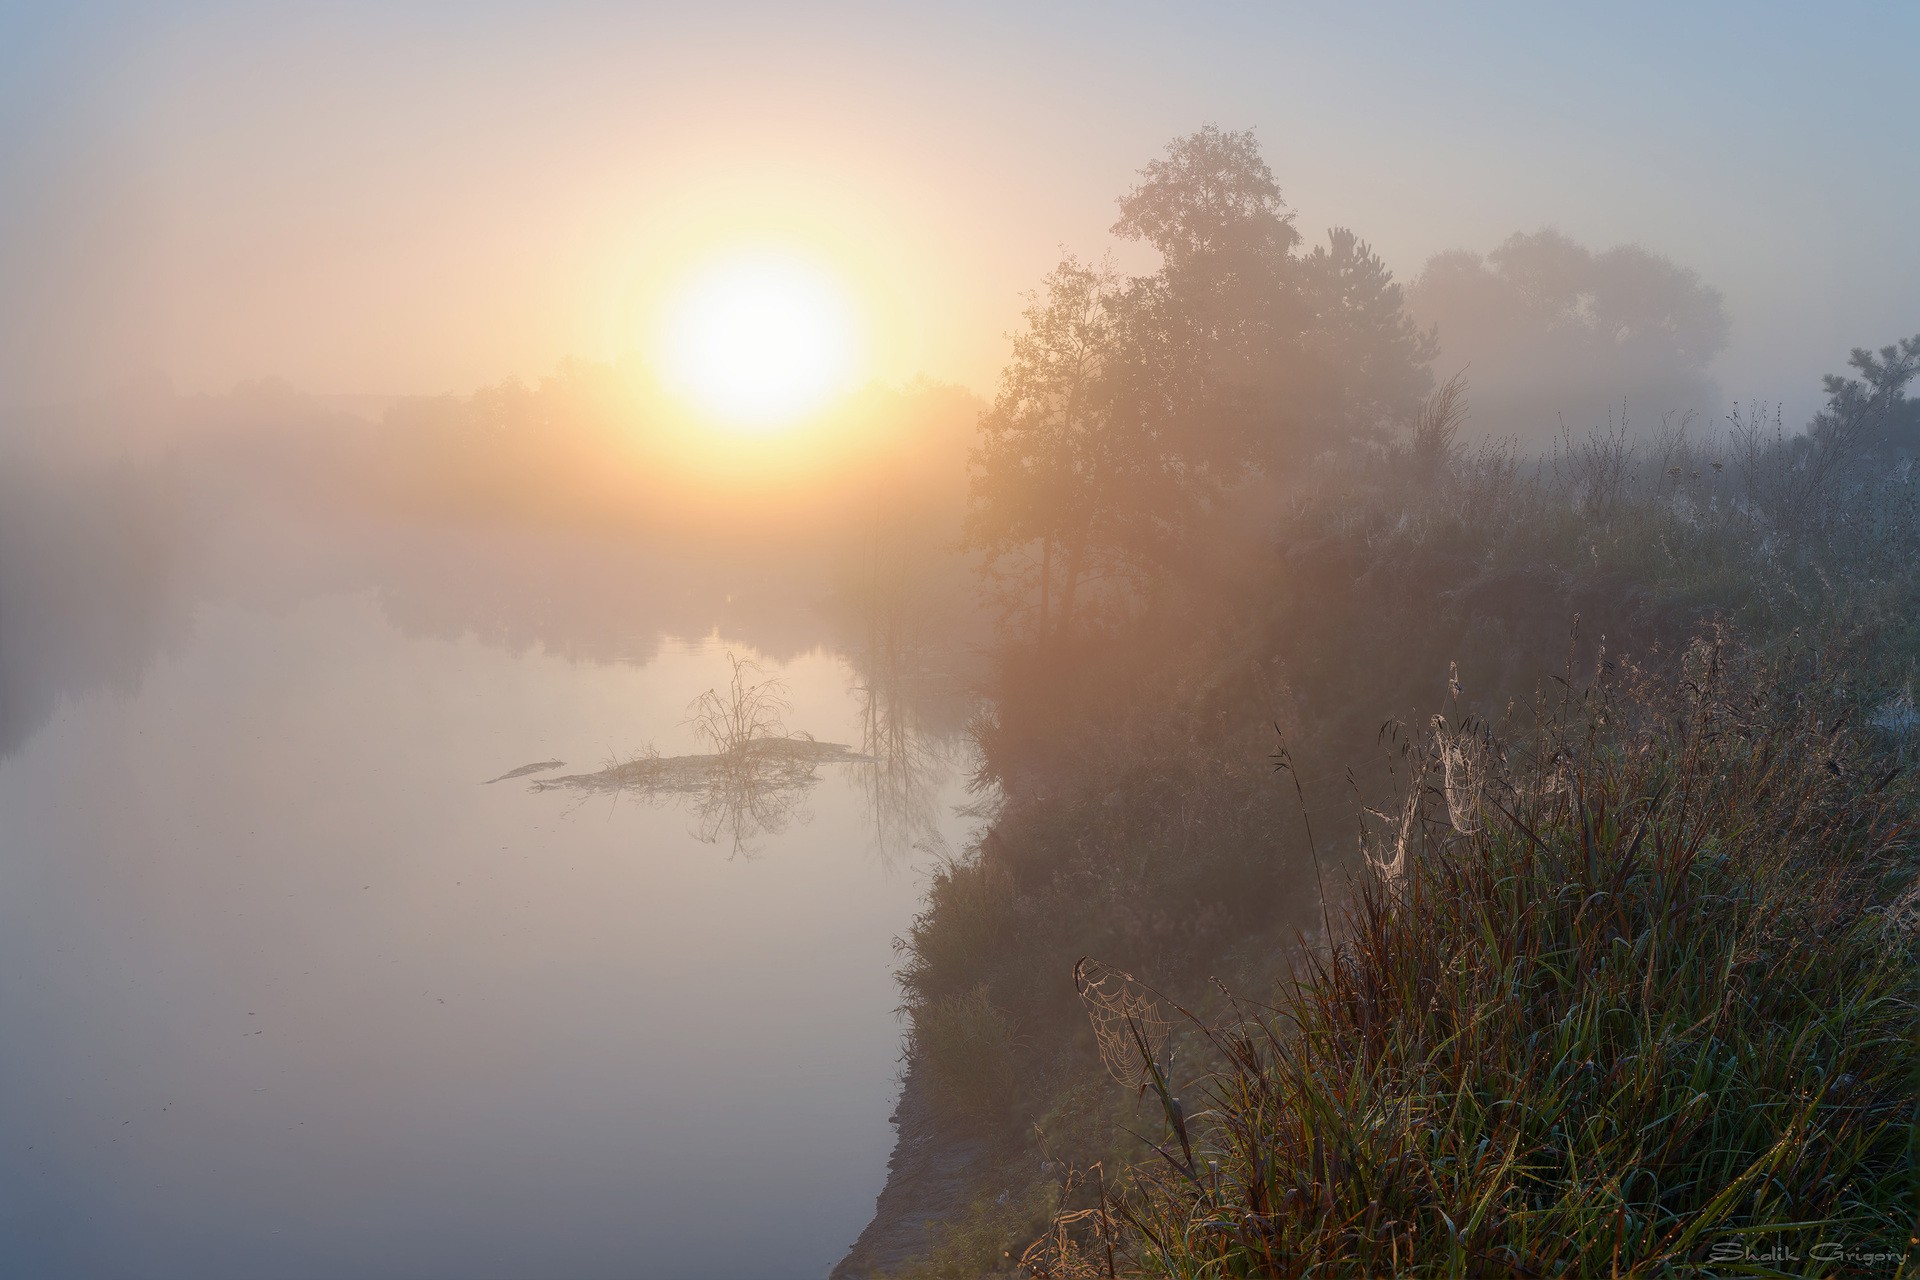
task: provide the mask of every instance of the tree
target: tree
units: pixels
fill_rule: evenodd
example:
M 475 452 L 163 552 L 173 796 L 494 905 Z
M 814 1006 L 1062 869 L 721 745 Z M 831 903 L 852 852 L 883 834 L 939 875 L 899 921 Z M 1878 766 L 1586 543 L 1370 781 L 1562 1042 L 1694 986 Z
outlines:
M 1563 418 L 1593 417 L 1621 405 L 1649 416 L 1707 408 L 1716 395 L 1706 368 L 1724 346 L 1729 328 L 1721 295 L 1696 274 L 1638 246 L 1620 246 L 1596 254 L 1553 229 L 1515 234 L 1485 256 L 1458 249 L 1432 257 L 1408 290 L 1408 304 L 1421 323 L 1436 326 L 1440 356 L 1454 370 L 1471 367 L 1476 391 L 1475 420 L 1482 430 L 1540 444 L 1558 434 Z
M 972 459 L 967 541 L 987 553 L 989 571 L 1001 578 L 1013 576 L 1022 595 L 1030 578 L 1038 587 L 1036 633 L 1047 634 L 1051 628 L 1055 549 L 1066 545 L 1076 581 L 1097 523 L 1095 505 L 1106 486 L 1097 464 L 1112 452 L 1105 442 L 1110 426 L 1107 375 L 1118 347 L 1118 278 L 1109 264 L 1089 265 L 1068 257 L 1047 277 L 1024 311 L 1025 331 L 1017 335 L 997 395 L 980 421 L 980 442 Z M 1038 563 L 1025 563 L 1026 550 L 1038 544 Z M 1011 575 L 1006 568 L 1009 559 L 1019 562 Z
M 1151 161 L 1141 171 L 1142 181 L 1119 201 L 1121 215 L 1111 230 L 1122 239 L 1146 241 L 1162 254 L 1167 275 L 1187 285 L 1218 287 L 1233 279 L 1257 286 L 1270 286 L 1301 238 L 1252 131 L 1227 132 L 1210 125 L 1171 143 L 1165 158 Z
M 1259 472 L 1282 473 L 1294 457 L 1411 418 L 1430 382 L 1431 339 L 1414 328 L 1390 271 L 1355 234 L 1336 228 L 1326 248 L 1298 257 L 1299 232 L 1252 134 L 1209 127 L 1174 142 L 1121 201 L 1114 234 L 1148 243 L 1161 254 L 1157 271 L 1129 279 L 1069 258 L 1050 275 L 1028 309 L 973 461 L 969 541 L 988 553 L 989 568 L 1023 600 L 1036 595 L 1040 634 L 1071 627 L 1081 585 L 1107 575 L 1148 582 L 1180 566 L 1193 534 L 1236 484 Z
M 1133 350 L 1130 411 L 1141 419 L 1143 429 L 1181 438 L 1182 449 L 1194 458 L 1230 469 L 1257 451 L 1257 442 L 1286 432 L 1275 423 L 1276 387 L 1298 380 L 1298 339 L 1308 315 L 1292 253 L 1301 238 L 1251 131 L 1227 132 L 1210 125 L 1170 144 L 1165 158 L 1151 161 L 1141 171 L 1141 182 L 1121 198 L 1113 235 L 1150 244 L 1162 257 L 1159 271 L 1130 283 Z
M 1171 144 L 1166 158 L 1146 165 L 1141 182 L 1122 200 L 1114 234 L 1150 243 L 1163 257 L 1160 271 L 1135 283 L 1141 336 L 1166 359 L 1178 359 L 1183 394 L 1164 397 L 1156 407 L 1190 442 L 1190 451 L 1229 471 L 1250 466 L 1284 470 L 1299 455 L 1408 422 L 1431 384 L 1432 337 L 1414 327 L 1399 286 L 1382 260 L 1349 229 L 1336 227 L 1310 255 L 1297 255 L 1302 237 L 1251 131 L 1229 132 L 1210 126 Z
M 1384 262 L 1351 230 L 1337 226 L 1328 232 L 1328 245 L 1318 247 L 1301 262 L 1304 285 L 1313 313 L 1306 346 L 1320 364 L 1318 382 L 1330 389 L 1332 402 L 1323 410 L 1352 437 L 1366 437 L 1407 420 L 1410 407 L 1418 405 L 1432 385 L 1431 363 L 1439 348 L 1433 330 L 1422 331 L 1407 310 L 1404 292 Z
M 1810 426 L 1808 434 L 1817 441 L 1827 438 L 1846 445 L 1856 442 L 1894 452 L 1911 452 L 1920 447 L 1920 401 L 1906 397 L 1905 386 L 1920 374 L 1920 333 L 1874 352 L 1858 347 L 1850 352 L 1849 365 L 1863 375 L 1858 380 L 1829 374 L 1822 381 L 1829 401 Z

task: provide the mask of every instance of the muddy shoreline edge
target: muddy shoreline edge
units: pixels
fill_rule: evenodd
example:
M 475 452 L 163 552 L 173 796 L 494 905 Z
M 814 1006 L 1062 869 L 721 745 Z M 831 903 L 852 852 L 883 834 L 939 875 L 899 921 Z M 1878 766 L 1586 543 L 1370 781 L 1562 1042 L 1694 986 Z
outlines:
M 985 1143 L 944 1132 L 936 1123 L 921 1071 L 910 1061 L 904 1074 L 900 1097 L 890 1120 L 896 1128 L 896 1141 L 888 1162 L 888 1176 L 876 1200 L 874 1214 L 848 1252 L 829 1274 L 828 1280 L 874 1280 L 923 1257 L 954 1210 L 970 1192 L 974 1167 L 985 1156 Z

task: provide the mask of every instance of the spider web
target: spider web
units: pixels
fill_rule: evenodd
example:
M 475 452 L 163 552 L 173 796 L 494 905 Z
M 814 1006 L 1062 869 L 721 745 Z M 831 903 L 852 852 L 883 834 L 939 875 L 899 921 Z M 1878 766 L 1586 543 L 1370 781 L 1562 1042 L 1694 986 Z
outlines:
M 1075 965 L 1076 986 L 1088 1013 L 1103 1064 L 1115 1081 L 1128 1088 L 1145 1088 L 1150 1074 L 1150 1064 L 1165 1060 L 1170 1025 L 1155 1001 L 1151 990 L 1128 973 L 1089 957 Z

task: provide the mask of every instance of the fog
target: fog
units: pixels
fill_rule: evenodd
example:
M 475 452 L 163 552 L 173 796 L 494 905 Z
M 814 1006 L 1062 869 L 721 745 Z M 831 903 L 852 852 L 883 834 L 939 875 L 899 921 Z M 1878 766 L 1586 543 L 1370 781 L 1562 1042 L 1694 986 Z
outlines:
M 1082 6 L 352 6 L 280 11 L 186 0 L 0 13 L 0 1184 L 0 1271 L 49 1276 L 820 1276 L 868 1229 L 840 1276 L 926 1248 L 929 1222 L 1014 1193 L 873 1212 L 894 1146 L 1055 1170 L 1047 1134 L 1089 1059 L 1062 965 L 1093 945 L 1188 976 L 1263 964 L 1330 919 L 1311 821 L 1339 828 L 1399 778 L 1382 727 L 1521 706 L 1538 680 L 1635 649 L 1656 669 L 1708 623 L 1799 636 L 1845 584 L 1856 638 L 1904 616 L 1920 433 L 1916 169 L 1885 159 L 1908 102 L 1920 17 L 1903 5 L 1749 17 L 1746 9 L 1337 13 Z M 730 419 L 662 344 L 702 269 L 744 252 L 815 267 L 850 300 L 845 377 L 764 421 Z M 720 377 L 749 380 L 781 352 L 780 296 L 758 296 L 720 332 Z M 1273 730 L 1324 752 L 1282 828 L 1269 801 Z
M 916 564 L 939 508 L 921 498 L 914 522 L 876 501 L 824 518 L 831 487 L 794 504 L 758 503 L 748 475 L 735 522 L 661 503 L 675 477 L 625 475 L 617 504 L 553 503 L 583 485 L 580 459 L 563 455 L 503 501 L 492 454 L 441 436 L 443 473 L 420 482 L 352 411 L 259 386 L 209 401 L 154 397 L 137 408 L 165 426 L 165 448 L 12 448 L 0 484 L 0 801 L 8 1048 L 0 1057 L 4 1267 L 41 1276 L 626 1275 L 640 1256 L 670 1274 L 822 1275 L 861 1229 L 884 1174 L 899 1044 L 890 957 L 932 863 L 967 841 L 968 624 L 934 569 L 878 599 L 878 575 Z M 697 728 L 734 661 L 745 664 L 766 708 L 749 736 L 715 747 Z M 637 758 L 680 769 L 677 785 L 600 783 L 593 771 Z M 705 767 L 751 761 L 790 736 L 820 750 L 770 770 Z M 733 1195 L 783 1203 L 749 1231 L 730 1221 Z
M 701 244 L 760 233 L 818 241 L 873 296 L 877 377 L 931 376 L 989 392 L 1018 303 L 1061 242 L 1091 247 L 1140 156 L 1199 121 L 1259 129 L 1306 233 L 1339 223 L 1360 229 L 1404 281 L 1440 252 L 1490 252 L 1512 234 L 1552 226 L 1594 251 L 1633 244 L 1695 272 L 1727 298 L 1728 344 L 1707 368 L 1726 399 L 1785 399 L 1803 421 L 1836 354 L 1901 330 L 1916 281 L 1903 211 L 1920 201 L 1913 166 L 1887 163 L 1881 123 L 1900 118 L 1917 18 L 1906 5 L 1849 4 L 1749 21 L 1739 8 L 1617 10 L 1608 22 L 1501 6 L 1465 17 L 1388 4 L 1361 16 L 1201 7 L 1187 12 L 989 5 L 876 12 L 864 6 L 606 6 L 341 8 L 269 15 L 215 3 L 11 9 L 0 85 L 0 282 L 0 381 L 8 401 L 63 399 L 157 373 L 189 393 L 271 375 L 324 395 L 465 392 L 512 374 L 533 380 L 568 356 L 615 360 L 633 351 L 662 278 Z

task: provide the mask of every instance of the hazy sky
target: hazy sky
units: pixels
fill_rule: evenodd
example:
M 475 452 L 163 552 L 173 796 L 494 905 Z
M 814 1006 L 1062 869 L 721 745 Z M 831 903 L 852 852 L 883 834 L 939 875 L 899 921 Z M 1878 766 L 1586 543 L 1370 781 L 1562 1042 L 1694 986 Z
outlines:
M 954 3 L 931 4 L 4 5 L 0 32 L 0 401 L 60 396 L 157 370 L 184 390 L 221 390 L 242 378 L 273 374 L 311 391 L 381 393 L 469 389 L 513 373 L 534 377 L 568 354 L 611 358 L 642 344 L 660 289 L 698 254 L 738 239 L 797 241 L 839 265 L 873 314 L 878 375 L 922 373 L 989 388 L 1020 301 L 1064 246 L 1097 254 L 1132 173 L 1171 137 L 1206 123 L 1255 128 L 1310 240 L 1338 221 L 1361 231 L 1405 278 L 1438 249 L 1491 247 L 1511 231 L 1550 223 L 1596 247 L 1633 240 L 1694 268 L 1726 293 L 1735 329 L 1716 371 L 1727 392 L 1809 407 L 1848 347 L 1920 331 L 1920 175 L 1910 134 L 1920 56 L 1920 4 L 1449 6 Z

